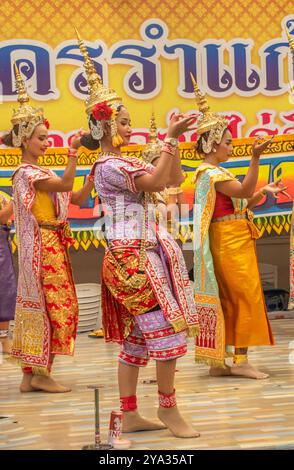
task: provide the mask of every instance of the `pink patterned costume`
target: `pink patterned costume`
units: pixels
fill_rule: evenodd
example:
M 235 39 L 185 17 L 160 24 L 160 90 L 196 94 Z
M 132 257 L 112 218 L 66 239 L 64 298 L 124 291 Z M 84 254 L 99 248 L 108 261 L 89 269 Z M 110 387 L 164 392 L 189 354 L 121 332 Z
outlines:
M 78 307 L 75 289 L 67 251 L 68 245 L 71 241 L 70 232 L 66 219 L 71 193 L 52 193 L 52 198 L 56 212 L 55 226 L 39 225 L 31 210 L 36 198 L 35 182 L 47 179 L 55 174 L 49 169 L 43 168 L 30 164 L 21 164 L 13 175 L 14 211 L 18 244 L 19 262 L 19 273 L 16 306 L 15 326 L 13 336 L 12 356 L 21 364 L 24 372 L 40 375 L 49 375 L 54 355 L 58 354 L 73 355 L 78 319 Z
M 198 320 L 192 291 L 183 256 L 174 239 L 163 229 L 157 227 L 154 214 L 154 208 L 148 211 L 145 240 L 147 245 L 145 270 L 146 282 L 143 288 L 137 290 L 128 286 L 123 280 L 113 260 L 112 254 L 129 274 L 138 272 L 139 244 L 142 231 L 143 212 L 142 193 L 137 191 L 135 184 L 136 177 L 153 172 L 154 168 L 151 164 L 147 164 L 136 158 L 122 157 L 104 154 L 97 160 L 95 170 L 95 187 L 102 201 L 107 216 L 106 227 L 106 236 L 108 244 L 103 264 L 102 303 L 104 332 L 106 341 L 114 341 L 122 344 L 119 360 L 127 364 L 137 366 L 145 366 L 150 357 L 161 361 L 174 359 L 185 354 L 187 334 L 197 334 Z

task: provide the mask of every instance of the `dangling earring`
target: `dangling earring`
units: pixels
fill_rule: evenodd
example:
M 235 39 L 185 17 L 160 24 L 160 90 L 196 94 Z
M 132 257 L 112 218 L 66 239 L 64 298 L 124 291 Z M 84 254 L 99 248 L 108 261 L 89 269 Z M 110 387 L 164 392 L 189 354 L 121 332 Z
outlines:
M 116 147 L 120 146 L 123 142 L 123 141 L 122 137 L 118 134 L 116 119 L 118 112 L 117 110 L 114 110 L 112 115 L 110 124 L 111 128 L 112 145 L 115 147 Z
M 216 149 L 214 148 L 212 149 L 215 154 L 216 150 Z

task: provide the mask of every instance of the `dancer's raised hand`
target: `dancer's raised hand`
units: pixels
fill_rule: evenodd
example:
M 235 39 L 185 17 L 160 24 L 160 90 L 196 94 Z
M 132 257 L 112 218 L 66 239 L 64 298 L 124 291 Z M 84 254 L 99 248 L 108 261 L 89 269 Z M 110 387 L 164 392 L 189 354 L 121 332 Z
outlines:
M 81 145 L 81 137 L 86 134 L 86 131 L 82 129 L 80 129 L 73 137 L 71 140 L 70 144 L 71 148 L 76 149 L 78 149 Z
M 266 138 L 262 136 L 258 136 L 252 145 L 252 156 L 255 158 L 260 158 L 261 154 L 269 147 L 274 137 L 274 135 L 269 138 L 266 139 Z
M 181 113 L 177 114 L 174 114 L 171 119 L 169 123 L 167 132 L 167 136 L 173 138 L 177 138 L 182 134 L 187 131 L 189 131 L 194 129 L 197 127 L 189 127 L 191 126 L 196 122 L 197 116 L 194 114 L 190 115 L 186 115 Z

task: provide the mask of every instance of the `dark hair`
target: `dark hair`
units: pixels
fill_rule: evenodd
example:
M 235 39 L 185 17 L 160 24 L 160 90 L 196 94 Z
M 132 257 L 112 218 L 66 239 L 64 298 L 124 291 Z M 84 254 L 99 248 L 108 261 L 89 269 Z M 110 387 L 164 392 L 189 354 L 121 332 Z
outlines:
M 12 131 L 9 132 L 9 133 L 2 136 L 1 139 L 4 145 L 6 145 L 8 147 L 13 147 L 12 136 Z
M 19 132 L 20 127 L 19 124 L 16 124 L 10 132 L 6 134 L 1 137 L 3 144 L 9 147 L 15 147 L 13 144 L 13 132 L 17 137 Z M 20 147 L 22 148 L 22 143 Z M 27 124 L 26 125 L 27 127 Z
M 198 154 L 205 154 L 204 150 L 203 149 L 203 140 L 207 142 L 209 136 L 209 132 L 206 132 L 199 136 L 199 137 L 196 144 L 196 150 Z
M 99 148 L 100 146 L 100 141 L 94 139 L 91 134 L 86 134 L 88 135 L 83 135 L 80 140 L 81 145 L 85 147 L 90 150 L 95 150 Z
M 210 132 L 210 131 L 203 133 L 199 138 L 196 144 L 196 150 L 198 154 L 206 154 L 203 149 L 203 141 L 207 142 Z M 226 127 L 223 132 L 222 137 L 222 139 L 225 133 L 228 129 L 228 127 Z
M 18 135 L 19 131 L 19 124 L 16 124 L 10 132 L 2 136 L 2 140 L 3 144 L 9 147 L 14 147 L 13 142 L 13 137 L 12 133 L 13 131 L 15 135 Z
M 122 104 L 120 104 L 117 108 L 117 112 L 120 112 L 122 108 L 126 107 Z
M 100 146 L 100 141 L 97 140 L 93 138 L 91 134 L 87 134 L 87 135 L 81 137 L 80 141 L 82 146 L 83 146 L 90 150 L 97 150 Z M 90 120 L 92 122 L 95 127 L 97 122 L 92 113 L 89 118 L 89 122 Z M 122 104 L 117 107 L 117 111 L 120 112 L 120 110 L 124 107 Z

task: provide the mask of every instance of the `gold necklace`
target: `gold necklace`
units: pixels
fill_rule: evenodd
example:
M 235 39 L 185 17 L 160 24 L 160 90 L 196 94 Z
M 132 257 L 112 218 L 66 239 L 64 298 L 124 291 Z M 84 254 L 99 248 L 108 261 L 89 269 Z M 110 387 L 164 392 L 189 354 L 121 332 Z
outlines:
M 98 154 L 98 158 L 99 158 L 110 155 L 111 156 L 117 157 L 121 157 L 122 155 L 117 153 L 105 151 L 103 151 Z

